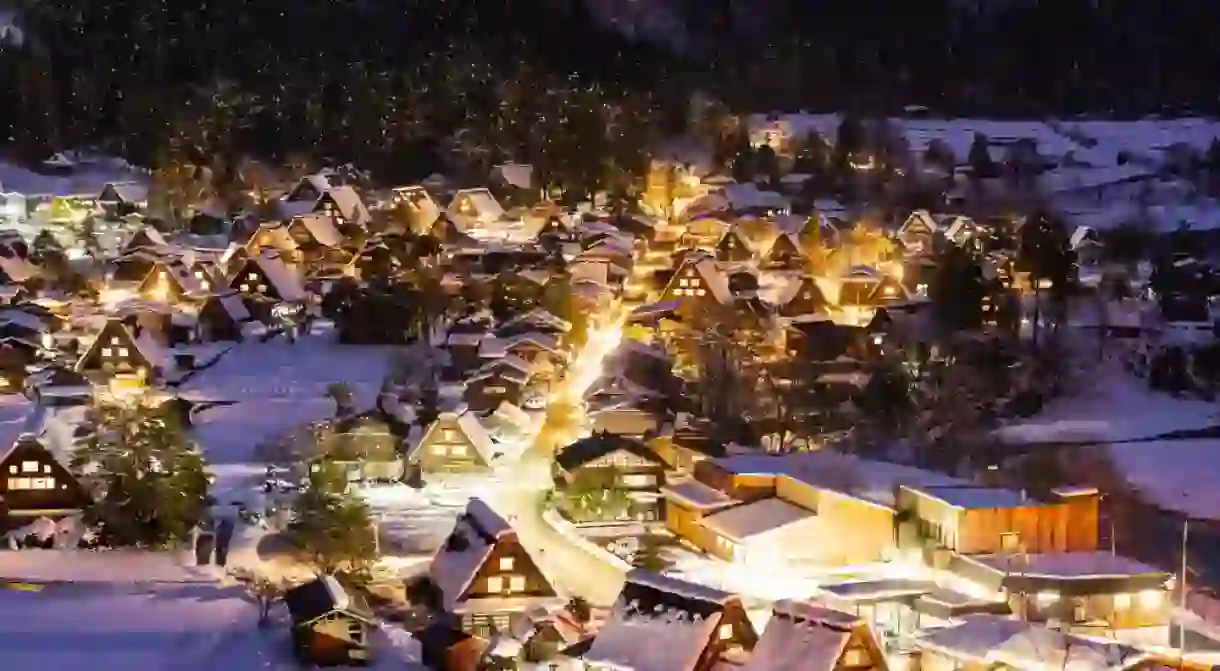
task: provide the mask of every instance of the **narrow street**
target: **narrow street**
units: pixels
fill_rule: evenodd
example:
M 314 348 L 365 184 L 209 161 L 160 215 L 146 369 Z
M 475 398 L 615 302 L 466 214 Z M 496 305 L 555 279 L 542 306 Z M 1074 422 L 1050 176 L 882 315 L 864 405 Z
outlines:
M 611 606 L 620 590 L 625 575 L 621 570 L 584 549 L 571 538 L 555 530 L 543 517 L 547 492 L 551 489 L 551 466 L 556 448 L 579 438 L 584 419 L 583 395 L 600 376 L 605 360 L 620 345 L 625 314 L 615 307 L 599 327 L 591 329 L 586 346 L 575 356 L 551 402 L 546 421 L 518 462 L 509 467 L 502 477 L 506 484 L 491 501 L 497 511 L 510 520 L 521 541 L 561 590 L 575 596 L 579 596 L 598 606 Z

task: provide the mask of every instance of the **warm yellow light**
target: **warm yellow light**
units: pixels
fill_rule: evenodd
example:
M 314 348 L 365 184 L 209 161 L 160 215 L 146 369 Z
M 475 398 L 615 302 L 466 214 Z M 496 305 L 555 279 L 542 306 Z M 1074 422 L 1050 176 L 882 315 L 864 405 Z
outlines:
M 1162 605 L 1164 597 L 1164 593 L 1159 590 L 1152 589 L 1142 591 L 1138 593 L 1138 600 L 1141 607 L 1148 609 L 1158 608 Z
M 1038 593 L 1036 598 L 1039 606 L 1044 607 L 1049 606 L 1059 599 L 1059 593 L 1055 591 L 1043 591 Z

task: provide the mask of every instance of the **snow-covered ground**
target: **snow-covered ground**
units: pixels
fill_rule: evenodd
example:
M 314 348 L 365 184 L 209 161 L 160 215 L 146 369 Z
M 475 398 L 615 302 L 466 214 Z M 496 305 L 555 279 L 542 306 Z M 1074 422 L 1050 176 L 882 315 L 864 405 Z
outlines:
M 354 394 L 357 409 L 371 407 L 381 384 L 392 347 L 341 345 L 333 342 L 331 333 L 324 332 L 299 340 L 295 345 L 279 338 L 266 343 L 254 342 L 244 343 L 225 354 L 215 366 L 199 373 L 180 387 L 183 397 L 221 401 L 236 401 L 235 405 L 214 408 L 201 413 L 196 420 L 196 436 L 211 463 L 218 464 L 254 461 L 253 447 L 264 440 L 282 435 L 294 427 L 326 417 L 334 410 L 334 404 L 326 395 L 327 386 L 335 382 L 345 382 Z
M 480 482 L 456 480 L 450 483 L 429 485 L 419 490 L 403 485 L 373 486 L 356 490 L 373 508 L 383 540 L 382 552 L 399 556 L 431 555 L 437 549 L 453 530 L 457 517 L 463 512 L 470 498 L 478 495 L 481 488 L 484 492 L 493 486 L 484 479 Z
M 98 671 L 157 670 L 221 671 L 248 670 L 288 671 L 301 668 L 292 655 L 286 613 L 279 606 L 272 627 L 257 628 L 258 608 L 240 589 L 200 583 L 156 584 L 50 585 L 37 592 L 0 589 L 0 668 L 48 671 L 74 671 L 87 668 Z M 419 669 L 417 651 L 406 636 L 392 637 L 386 632 L 374 632 L 374 668 Z
M 16 192 L 30 196 L 36 195 L 93 197 L 99 195 L 107 183 L 132 182 L 146 184 L 149 178 L 148 172 L 131 166 L 120 159 L 101 157 L 81 157 L 76 170 L 67 175 L 40 174 L 5 161 L 0 161 L 0 192 Z
M 1210 484 L 1220 482 L 1220 440 L 1167 440 L 1108 445 L 1116 465 L 1142 497 L 1164 509 L 1181 512 L 1195 519 L 1220 520 L 1220 489 Z
M 1220 408 L 1213 403 L 1189 398 L 1179 398 L 1149 389 L 1147 381 L 1124 371 L 1117 361 L 1108 361 L 1087 373 L 1085 387 L 1071 396 L 1053 401 L 1041 412 L 1031 418 L 1012 423 L 996 431 L 996 436 L 1006 442 L 1017 443 L 1063 442 L 1098 443 L 1151 438 L 1171 431 L 1200 429 L 1220 424 Z

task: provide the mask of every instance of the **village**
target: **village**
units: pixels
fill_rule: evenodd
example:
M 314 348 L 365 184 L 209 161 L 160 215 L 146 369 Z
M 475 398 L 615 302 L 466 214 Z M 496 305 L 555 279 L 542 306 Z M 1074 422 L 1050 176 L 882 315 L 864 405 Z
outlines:
M 633 193 L 564 194 L 523 163 L 497 164 L 478 180 L 435 174 L 418 184 L 385 185 L 353 166 L 245 166 L 225 196 L 81 154 L 59 153 L 33 171 L 6 164 L 1 172 L 0 463 L 0 661 L 68 669 L 109 657 L 145 668 L 182 661 L 201 668 L 368 666 L 375 668 L 703 671 L 1020 669 L 1209 669 L 1220 654 L 1220 525 L 1209 482 L 1220 475 L 1215 397 L 1220 381 L 1213 303 L 1220 289 L 1207 255 L 1220 157 L 1220 126 L 1164 121 L 1176 143 L 1138 143 L 1146 127 L 907 119 L 865 123 L 835 114 L 735 118 L 714 152 L 697 132 L 657 149 Z M 57 642 L 66 613 L 90 638 L 78 647 Z M 700 122 L 719 128 L 731 123 L 709 111 Z

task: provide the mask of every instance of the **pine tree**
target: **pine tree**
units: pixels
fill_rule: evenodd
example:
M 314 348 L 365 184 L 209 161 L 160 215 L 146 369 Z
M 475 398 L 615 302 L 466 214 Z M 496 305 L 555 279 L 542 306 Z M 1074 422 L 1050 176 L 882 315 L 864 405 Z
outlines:
M 637 568 L 659 574 L 667 568 L 669 564 L 662 556 L 659 548 L 655 542 L 646 540 L 641 542 L 639 548 L 632 558 L 632 565 Z
M 347 491 L 343 475 L 330 469 L 320 469 L 311 475 L 308 487 L 296 498 L 292 517 L 287 530 L 288 537 L 303 555 L 319 569 L 327 573 L 343 571 L 350 573 L 364 573 L 377 557 L 377 544 L 371 510 L 365 502 Z
M 164 547 L 186 541 L 204 513 L 208 482 L 203 458 L 181 427 L 162 407 L 153 407 L 141 399 L 135 402 L 105 404 L 98 407 L 95 435 L 75 450 L 71 465 L 82 481 L 93 489 L 97 503 L 87 512 L 87 519 L 100 525 L 102 542 L 112 546 Z

